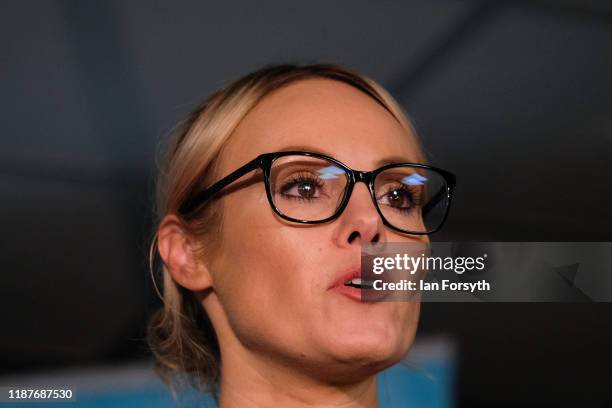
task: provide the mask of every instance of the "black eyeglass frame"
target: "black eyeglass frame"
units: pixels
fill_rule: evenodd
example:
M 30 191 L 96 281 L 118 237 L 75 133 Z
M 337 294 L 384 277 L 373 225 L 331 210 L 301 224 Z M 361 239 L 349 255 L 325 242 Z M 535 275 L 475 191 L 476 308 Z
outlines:
M 367 186 L 376 209 L 382 220 L 384 225 L 398 232 L 413 235 L 426 235 L 431 234 L 439 230 L 447 219 L 450 207 L 453 189 L 456 185 L 456 176 L 451 172 L 436 167 L 423 164 L 406 162 L 388 164 L 371 171 L 365 171 L 353 170 L 335 158 L 319 153 L 304 151 L 282 151 L 280 152 L 266 153 L 262 154 L 213 184 L 209 187 L 197 193 L 182 204 L 179 209 L 179 213 L 184 215 L 189 213 L 204 202 L 208 200 L 222 189 L 248 173 L 258 168 L 263 171 L 266 194 L 270 205 L 274 212 L 285 220 L 302 224 L 319 224 L 331 221 L 340 216 L 346 207 L 351 196 L 354 186 L 358 182 L 364 182 Z M 335 164 L 345 171 L 348 177 L 348 181 L 344 194 L 334 214 L 324 219 L 312 221 L 293 218 L 281 212 L 274 203 L 271 190 L 271 172 L 272 164 L 279 158 L 291 155 L 299 155 L 327 160 Z M 446 189 L 442 189 L 435 194 L 428 204 L 430 209 L 441 199 L 445 197 L 448 199 L 444 215 L 437 228 L 426 231 L 413 231 L 401 229 L 388 222 L 378 205 L 374 188 L 375 176 L 388 169 L 398 167 L 408 167 L 425 169 L 433 171 L 441 175 L 446 183 Z

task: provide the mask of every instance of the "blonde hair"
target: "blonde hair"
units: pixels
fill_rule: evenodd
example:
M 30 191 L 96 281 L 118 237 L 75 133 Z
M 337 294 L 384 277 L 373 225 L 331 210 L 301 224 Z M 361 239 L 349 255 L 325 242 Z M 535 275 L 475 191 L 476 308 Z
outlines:
M 220 237 L 219 231 L 222 220 L 222 209 L 215 200 L 199 206 L 189 213 L 181 215 L 178 210 L 182 203 L 198 191 L 211 184 L 217 178 L 216 165 L 223 149 L 236 127 L 252 108 L 273 91 L 300 80 L 312 78 L 332 79 L 346 83 L 366 93 L 387 109 L 407 131 L 408 137 L 413 138 L 419 160 L 425 161 L 413 127 L 400 106 L 384 88 L 371 79 L 344 67 L 332 64 L 296 65 L 283 64 L 268 66 L 247 75 L 213 93 L 194 109 L 174 130 L 161 165 L 157 181 L 155 212 L 157 226 L 166 215 L 177 214 L 186 232 L 192 235 L 202 245 L 198 249 L 198 255 L 205 259 L 213 254 L 220 243 L 219 239 L 205 240 L 209 236 Z M 148 327 L 147 340 L 155 358 L 155 371 L 169 385 L 176 398 L 177 387 L 184 379 L 201 391 L 212 391 L 216 400 L 220 378 L 220 354 L 218 342 L 213 327 L 204 310 L 193 293 L 177 284 L 162 262 L 163 295 L 158 291 L 164 305 L 153 315 Z M 157 228 L 149 246 L 149 268 L 154 281 L 154 266 L 157 253 Z

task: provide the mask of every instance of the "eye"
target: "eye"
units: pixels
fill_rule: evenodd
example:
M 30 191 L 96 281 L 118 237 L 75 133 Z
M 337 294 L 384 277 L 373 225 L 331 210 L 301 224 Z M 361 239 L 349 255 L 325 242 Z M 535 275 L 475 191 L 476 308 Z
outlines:
M 407 211 L 409 210 L 418 204 L 415 193 L 406 185 L 399 185 L 397 186 L 390 186 L 379 198 L 379 203 L 389 206 L 400 211 Z
M 291 199 L 311 201 L 320 197 L 323 184 L 322 180 L 311 175 L 298 175 L 284 182 L 280 189 L 281 196 Z

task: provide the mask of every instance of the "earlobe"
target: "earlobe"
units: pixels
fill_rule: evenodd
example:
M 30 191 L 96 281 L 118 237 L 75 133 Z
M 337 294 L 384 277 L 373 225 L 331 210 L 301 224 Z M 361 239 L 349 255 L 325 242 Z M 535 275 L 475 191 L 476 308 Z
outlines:
M 176 215 L 168 215 L 162 221 L 158 230 L 157 245 L 160 256 L 172 277 L 178 284 L 190 290 L 195 291 L 203 290 L 212 286 L 212 280 L 208 268 L 196 255 L 193 238 L 185 231 Z

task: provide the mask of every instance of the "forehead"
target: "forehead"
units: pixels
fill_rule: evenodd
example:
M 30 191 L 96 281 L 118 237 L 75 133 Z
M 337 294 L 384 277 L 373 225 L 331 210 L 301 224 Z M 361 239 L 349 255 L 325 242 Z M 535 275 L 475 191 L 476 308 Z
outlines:
M 374 168 L 382 158 L 401 157 L 406 161 L 416 161 L 417 149 L 408 133 L 390 113 L 373 98 L 352 86 L 339 81 L 324 79 L 307 79 L 291 84 L 268 95 L 245 116 L 233 133 L 224 151 L 221 167 L 230 169 L 241 165 L 262 153 L 271 152 L 299 146 L 299 150 L 323 151 L 352 167 L 357 169 L 368 170 Z

